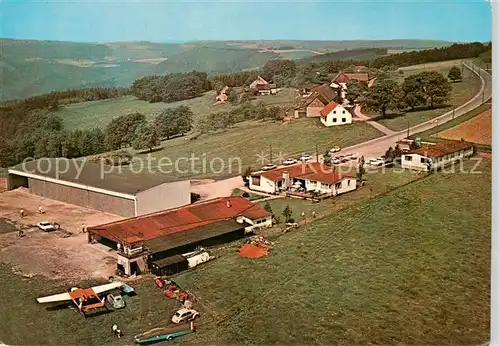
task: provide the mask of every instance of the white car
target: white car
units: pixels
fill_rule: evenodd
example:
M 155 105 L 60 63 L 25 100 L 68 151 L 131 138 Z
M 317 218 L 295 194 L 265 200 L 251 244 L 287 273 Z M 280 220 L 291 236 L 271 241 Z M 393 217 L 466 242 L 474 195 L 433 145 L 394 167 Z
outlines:
M 313 157 L 312 156 L 307 154 L 303 154 L 299 159 L 301 161 L 305 162 L 313 159 Z
M 177 324 L 180 323 L 188 322 L 194 320 L 199 317 L 200 317 L 200 315 L 197 311 L 193 309 L 181 308 L 174 314 L 172 318 L 172 322 Z
M 372 158 L 367 161 L 367 162 L 369 165 L 376 166 L 382 166 L 384 164 L 384 160 L 380 158 Z
M 293 158 L 289 158 L 285 160 L 281 163 L 284 165 L 289 165 L 297 163 L 297 160 Z
M 339 159 L 335 158 L 331 160 L 331 163 L 337 165 L 341 163 Z
M 44 221 L 39 223 L 38 222 L 37 226 L 39 229 L 46 232 L 53 231 L 55 230 L 55 228 L 53 224 L 49 222 Z
M 341 149 L 339 146 L 334 146 L 331 150 L 330 148 L 330 152 L 333 153 L 339 152 Z
M 109 294 L 107 297 L 107 299 L 112 305 L 114 309 L 119 309 L 124 308 L 126 304 L 121 295 L 117 295 Z
M 352 154 L 347 154 L 346 156 L 350 157 L 351 160 L 356 160 L 358 158 L 358 154 L 354 153 Z
M 273 164 L 270 164 L 263 166 L 261 169 L 266 171 L 269 170 L 275 169 L 277 166 Z

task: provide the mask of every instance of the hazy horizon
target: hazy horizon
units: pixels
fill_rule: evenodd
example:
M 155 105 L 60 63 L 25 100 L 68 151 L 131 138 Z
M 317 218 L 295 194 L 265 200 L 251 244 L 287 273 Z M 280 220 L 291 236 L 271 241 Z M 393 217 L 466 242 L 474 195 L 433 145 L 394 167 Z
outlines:
M 144 41 L 159 43 L 183 43 L 201 41 L 333 41 L 430 40 L 455 42 L 492 41 L 492 22 L 490 5 L 482 0 L 464 0 L 431 2 L 427 1 L 377 0 L 370 1 L 294 2 L 285 3 L 281 1 L 268 2 L 214 1 L 161 1 L 142 3 L 126 0 L 118 2 L 77 1 L 64 3 L 55 1 L 39 2 L 31 1 L 2 3 L 3 23 L 0 29 L 0 37 L 8 39 L 57 41 L 83 43 L 137 42 Z

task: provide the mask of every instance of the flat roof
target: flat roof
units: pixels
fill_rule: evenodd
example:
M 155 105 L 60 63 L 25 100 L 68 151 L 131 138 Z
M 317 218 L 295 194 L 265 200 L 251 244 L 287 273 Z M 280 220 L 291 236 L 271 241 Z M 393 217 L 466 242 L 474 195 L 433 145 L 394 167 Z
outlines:
M 243 223 L 239 223 L 234 220 L 225 220 L 194 228 L 181 232 L 172 233 L 165 236 L 146 241 L 143 243 L 151 252 L 155 253 L 165 251 L 212 238 L 244 229 L 249 224 Z
M 154 261 L 151 261 L 152 264 L 160 268 L 163 268 L 171 265 L 180 263 L 184 262 L 188 262 L 186 258 L 184 256 L 180 255 L 176 255 L 162 259 Z
M 167 175 L 144 172 L 135 173 L 126 166 L 110 166 L 100 162 L 96 163 L 81 159 L 49 158 L 44 158 L 36 160 L 29 161 L 9 168 L 9 173 L 21 175 L 43 180 L 54 180 L 61 183 L 66 182 L 81 188 L 90 187 L 130 195 L 134 195 L 138 193 L 168 182 L 180 181 L 180 179 Z

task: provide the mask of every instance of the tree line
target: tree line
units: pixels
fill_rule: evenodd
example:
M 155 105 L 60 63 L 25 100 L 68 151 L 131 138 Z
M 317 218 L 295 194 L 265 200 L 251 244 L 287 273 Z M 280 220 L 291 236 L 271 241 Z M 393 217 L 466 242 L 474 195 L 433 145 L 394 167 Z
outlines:
M 408 111 L 413 111 L 418 108 L 423 108 L 432 109 L 444 105 L 449 102 L 452 88 L 451 83 L 441 73 L 434 71 L 425 71 L 408 77 L 400 84 L 393 80 L 388 78 L 377 80 L 373 87 L 363 93 L 358 99 L 359 103 L 365 107 L 380 112 L 384 117 L 389 110 Z
M 151 102 L 172 102 L 194 98 L 211 89 L 210 81 L 207 78 L 207 74 L 202 72 L 193 71 L 188 73 L 174 73 L 161 76 L 148 76 L 135 80 L 131 87 L 131 93 L 139 99 Z

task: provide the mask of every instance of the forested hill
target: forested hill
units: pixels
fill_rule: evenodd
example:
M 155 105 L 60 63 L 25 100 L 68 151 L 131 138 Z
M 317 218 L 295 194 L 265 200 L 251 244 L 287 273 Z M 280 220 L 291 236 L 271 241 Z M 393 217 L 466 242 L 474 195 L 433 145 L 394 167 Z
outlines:
M 206 41 L 183 43 L 156 43 L 148 42 L 104 43 L 100 44 L 46 41 L 0 39 L 1 50 L 0 63 L 0 100 L 23 98 L 55 91 L 96 87 L 122 87 L 129 86 L 138 78 L 154 74 L 164 74 L 196 70 L 211 74 L 230 73 L 241 70 L 256 68 L 273 59 L 288 59 L 295 60 L 339 51 L 343 59 L 363 59 L 373 54 L 373 49 L 390 47 L 394 50 L 410 50 L 448 46 L 453 42 L 420 40 L 351 41 Z

